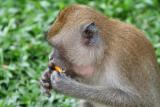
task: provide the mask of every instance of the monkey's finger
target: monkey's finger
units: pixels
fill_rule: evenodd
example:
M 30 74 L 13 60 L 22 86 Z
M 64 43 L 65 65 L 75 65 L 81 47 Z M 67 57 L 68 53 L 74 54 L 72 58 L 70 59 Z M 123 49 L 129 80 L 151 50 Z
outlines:
M 51 72 L 50 71 L 46 71 L 43 76 L 43 78 L 47 78 L 46 79 L 50 78 L 51 74 Z
M 51 81 L 54 82 L 58 81 L 60 78 L 59 77 L 59 73 L 55 71 L 51 74 Z
M 40 84 L 43 88 L 47 89 L 51 89 L 51 86 L 49 82 L 45 82 L 42 80 L 40 80 Z
M 50 84 L 49 83 L 45 83 L 42 81 L 40 81 L 41 87 L 43 93 L 47 93 L 50 92 L 51 88 Z
M 47 83 L 51 81 L 45 77 L 43 77 L 40 79 L 40 83 Z
M 41 82 L 42 86 L 48 88 L 46 87 L 50 87 L 50 84 L 48 83 L 43 82 L 42 84 Z
M 43 80 L 45 82 L 49 82 L 50 80 L 51 73 L 49 72 L 45 72 L 41 78 L 41 80 Z

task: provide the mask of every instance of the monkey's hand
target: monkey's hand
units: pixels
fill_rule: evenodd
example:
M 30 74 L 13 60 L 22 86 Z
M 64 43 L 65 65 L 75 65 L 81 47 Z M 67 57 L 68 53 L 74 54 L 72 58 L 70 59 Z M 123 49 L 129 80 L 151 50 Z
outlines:
M 72 84 L 74 80 L 73 80 L 69 77 L 67 77 L 65 73 L 53 72 L 51 75 L 51 81 L 50 79 L 52 87 L 52 88 L 58 92 L 65 94 L 68 94 L 64 91 L 67 91 L 71 85 L 74 85 Z
M 48 94 L 46 95 L 50 96 L 50 92 L 52 88 L 50 79 L 51 75 L 51 71 L 50 73 L 47 69 L 42 76 L 40 80 L 41 88 L 43 93 Z
M 42 92 L 48 95 L 48 96 L 52 95 L 50 93 L 53 88 L 54 90 L 59 92 L 64 93 L 64 90 L 67 90 L 64 88 L 71 87 L 69 86 L 73 83 L 70 82 L 74 80 L 72 80 L 64 74 L 66 73 L 62 73 L 55 71 L 51 72 L 50 73 L 47 69 L 42 76 L 40 80 L 40 83 L 42 88 Z

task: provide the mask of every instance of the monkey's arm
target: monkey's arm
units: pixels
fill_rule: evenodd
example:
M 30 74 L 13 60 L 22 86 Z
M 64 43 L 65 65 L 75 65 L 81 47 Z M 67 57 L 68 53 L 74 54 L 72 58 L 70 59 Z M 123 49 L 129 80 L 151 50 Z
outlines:
M 141 100 L 143 100 L 135 93 L 131 93 L 123 91 L 125 90 L 109 87 L 105 86 L 97 87 L 86 85 L 78 82 L 69 78 L 62 74 L 59 74 L 55 72 L 55 73 L 52 74 L 51 79 L 51 84 L 53 88 L 54 89 L 61 93 L 78 98 L 85 99 L 98 102 L 117 106 L 119 107 L 123 106 L 123 107 L 127 105 L 132 105 L 133 107 L 137 106 L 144 107 L 144 106 Z

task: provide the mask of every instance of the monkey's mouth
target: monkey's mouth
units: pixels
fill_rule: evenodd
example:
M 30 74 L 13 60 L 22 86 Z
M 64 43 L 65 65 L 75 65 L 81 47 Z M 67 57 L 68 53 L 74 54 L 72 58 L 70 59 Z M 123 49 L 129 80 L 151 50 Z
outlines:
M 71 72 L 72 66 L 72 64 L 68 61 L 62 57 L 58 57 L 60 58 L 53 58 L 49 61 L 48 68 L 56 69 L 55 68 L 55 67 L 59 67 L 61 70 L 67 72 L 65 71 L 70 72 Z
M 51 59 L 48 65 L 49 72 L 53 73 L 51 72 L 56 71 L 60 72 L 58 73 L 62 73 L 62 72 L 66 74 L 68 76 L 74 78 L 78 77 L 79 75 L 76 73 L 72 64 L 65 60 L 55 59 L 57 58 L 54 59 L 53 57 L 52 61 Z M 60 70 L 57 70 L 56 67 L 59 67 Z
M 59 73 L 61 73 L 66 72 L 59 66 L 58 66 L 51 62 L 52 63 L 49 63 L 48 67 L 50 72 L 55 71 Z

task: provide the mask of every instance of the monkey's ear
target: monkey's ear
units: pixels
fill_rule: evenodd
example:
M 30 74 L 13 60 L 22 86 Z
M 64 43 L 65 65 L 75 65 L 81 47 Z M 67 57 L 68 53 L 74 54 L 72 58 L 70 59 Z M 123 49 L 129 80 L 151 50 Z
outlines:
M 82 37 L 84 40 L 85 44 L 92 45 L 98 43 L 99 39 L 99 34 L 98 29 L 95 23 L 93 22 L 82 26 Z

